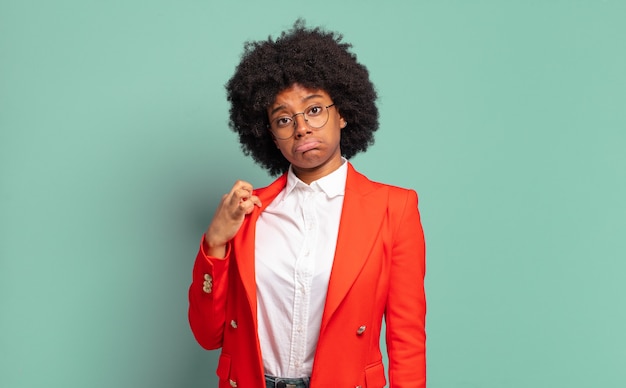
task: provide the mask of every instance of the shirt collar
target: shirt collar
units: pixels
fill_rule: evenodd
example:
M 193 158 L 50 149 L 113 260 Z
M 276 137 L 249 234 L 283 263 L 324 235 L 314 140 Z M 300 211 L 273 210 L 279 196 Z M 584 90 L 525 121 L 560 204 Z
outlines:
M 328 198 L 332 198 L 344 195 L 347 176 L 347 168 L 348 164 L 346 159 L 342 157 L 342 165 L 337 169 L 331 173 L 315 181 L 308 185 L 299 179 L 295 174 L 291 166 L 289 168 L 287 176 L 287 182 L 284 191 L 283 199 L 292 193 L 294 189 L 298 188 L 324 192 Z

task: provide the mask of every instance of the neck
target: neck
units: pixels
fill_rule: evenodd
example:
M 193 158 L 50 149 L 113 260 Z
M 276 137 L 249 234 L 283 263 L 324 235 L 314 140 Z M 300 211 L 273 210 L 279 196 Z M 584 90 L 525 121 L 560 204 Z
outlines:
M 329 164 L 310 169 L 297 167 L 292 165 L 293 172 L 301 181 L 309 185 L 313 182 L 326 176 L 337 170 L 343 164 L 341 157 L 336 163 Z

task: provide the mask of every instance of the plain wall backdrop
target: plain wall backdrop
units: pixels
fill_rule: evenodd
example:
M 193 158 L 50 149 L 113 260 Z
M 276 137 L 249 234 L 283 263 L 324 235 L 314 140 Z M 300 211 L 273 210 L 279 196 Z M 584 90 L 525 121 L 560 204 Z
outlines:
M 381 124 L 374 146 L 351 162 L 372 179 L 418 190 L 427 245 L 428 379 L 430 388 L 626 387 L 626 204 L 626 1 L 270 1 L 170 1 L 0 0 L 0 388 L 63 387 L 216 387 L 216 352 L 206 352 L 196 344 L 187 324 L 187 291 L 198 243 L 222 194 L 239 178 L 263 187 L 272 179 L 240 152 L 236 137 L 227 127 L 228 107 L 223 86 L 233 73 L 245 41 L 275 36 L 302 16 L 310 24 L 342 32 L 370 73 L 378 91 Z

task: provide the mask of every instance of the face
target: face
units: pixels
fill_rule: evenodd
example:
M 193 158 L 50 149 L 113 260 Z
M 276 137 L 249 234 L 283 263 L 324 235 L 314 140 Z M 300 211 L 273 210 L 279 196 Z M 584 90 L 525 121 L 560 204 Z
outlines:
M 298 113 L 306 112 L 312 105 L 325 107 L 334 103 L 325 91 L 318 89 L 309 89 L 294 83 L 290 88 L 284 90 L 277 95 L 273 104 L 268 107 L 268 117 L 270 122 L 274 122 L 278 117 L 293 117 L 295 128 L 292 136 L 286 139 L 279 139 L 272 133 L 275 143 L 285 158 L 290 162 L 295 173 L 304 183 L 309 183 L 332 172 L 341 166 L 341 158 L 340 141 L 341 129 L 346 126 L 346 122 L 341 116 L 336 106 L 328 107 L 328 122 L 319 128 L 315 128 L 307 124 L 303 115 Z

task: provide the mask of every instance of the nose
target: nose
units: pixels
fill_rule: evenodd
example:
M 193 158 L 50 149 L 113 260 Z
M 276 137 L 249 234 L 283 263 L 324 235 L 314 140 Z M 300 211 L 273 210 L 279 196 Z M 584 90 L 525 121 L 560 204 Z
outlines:
M 307 124 L 304 114 L 296 114 L 294 118 L 294 132 L 295 132 L 297 136 L 301 136 L 306 133 L 310 131 Z

